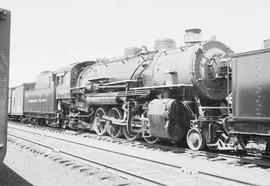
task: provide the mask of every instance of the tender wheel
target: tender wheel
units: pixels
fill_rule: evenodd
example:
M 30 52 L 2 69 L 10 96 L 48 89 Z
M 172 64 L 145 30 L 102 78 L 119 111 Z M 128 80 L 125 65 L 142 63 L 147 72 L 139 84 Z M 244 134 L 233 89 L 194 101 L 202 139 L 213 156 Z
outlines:
M 116 138 L 121 137 L 123 133 L 122 131 L 122 127 L 118 125 L 115 125 L 111 124 L 107 126 L 107 131 L 110 136 L 114 138 Z M 115 108 L 112 108 L 108 111 L 107 116 L 112 117 L 116 119 L 122 119 L 122 115 L 120 110 L 119 109 L 114 107 Z
M 159 140 L 159 138 L 155 137 L 145 137 L 144 139 L 147 143 L 152 144 L 154 144 L 158 142 Z
M 68 121 L 66 120 L 62 120 L 60 124 L 61 128 L 63 129 L 67 129 Z
M 49 119 L 45 119 L 45 126 L 50 126 L 51 122 L 51 120 Z
M 270 155 L 270 140 L 268 140 L 266 146 L 265 150 L 265 154 Z
M 102 122 L 100 119 L 105 115 L 106 115 L 106 111 L 102 108 L 98 108 L 95 113 L 94 120 L 94 122 L 93 127 L 96 133 L 101 136 L 101 135 L 105 135 L 107 132 L 106 127 L 107 129 L 107 125 L 106 122 Z
M 129 134 L 127 130 L 127 127 L 124 126 L 123 128 L 122 126 L 122 130 L 124 135 L 127 140 L 132 141 L 133 141 L 139 138 L 139 134 Z
M 203 135 L 200 130 L 196 128 L 192 128 L 192 130 L 191 128 L 187 134 L 186 140 L 187 140 L 188 145 L 191 150 L 196 150 L 194 151 L 202 150 L 205 146 L 205 139 Z
M 38 125 L 38 121 L 37 118 L 32 118 L 32 124 L 34 125 Z

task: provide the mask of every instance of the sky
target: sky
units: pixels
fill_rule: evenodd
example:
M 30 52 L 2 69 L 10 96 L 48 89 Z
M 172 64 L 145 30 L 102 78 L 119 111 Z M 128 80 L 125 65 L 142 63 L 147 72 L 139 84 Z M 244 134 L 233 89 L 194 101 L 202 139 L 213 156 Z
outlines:
M 22 0 L 0 0 L 1 7 L 12 11 L 11 34 L 10 75 L 10 87 L 19 85 L 25 82 L 33 82 L 39 73 L 46 70 L 56 70 L 71 63 L 89 60 L 93 60 L 104 57 L 109 58 L 122 56 L 125 48 L 146 45 L 149 50 L 153 49 L 154 41 L 159 37 L 167 37 L 175 40 L 177 46 L 184 46 L 184 30 L 191 28 L 201 28 L 205 40 L 210 38 L 216 36 L 218 40 L 226 44 L 235 52 L 241 52 L 260 49 L 265 39 L 270 39 L 270 26 L 269 22 L 270 14 L 270 0 Z

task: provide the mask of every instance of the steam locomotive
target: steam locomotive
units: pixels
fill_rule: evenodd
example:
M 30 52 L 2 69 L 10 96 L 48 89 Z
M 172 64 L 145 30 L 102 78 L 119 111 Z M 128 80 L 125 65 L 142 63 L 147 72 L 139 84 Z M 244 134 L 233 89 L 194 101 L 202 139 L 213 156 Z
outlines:
M 231 130 L 235 120 L 231 118 L 232 107 L 230 99 L 232 82 L 231 64 L 233 52 L 228 46 L 214 39 L 203 41 L 200 29 L 188 29 L 185 35 L 185 47 L 176 47 L 174 39 L 160 38 L 155 43 L 155 50 L 149 52 L 145 46 L 140 48 L 134 47 L 126 49 L 124 57 L 113 59 L 100 59 L 73 64 L 54 72 L 48 71 L 41 73 L 34 85 L 24 84 L 21 88 L 22 101 L 16 104 L 16 87 L 10 90 L 10 116 L 16 119 L 45 125 L 94 130 L 99 135 L 108 134 L 115 138 L 123 136 L 129 140 L 134 140 L 142 137 L 147 143 L 155 143 L 159 140 L 179 141 L 184 140 L 192 150 L 200 150 L 206 147 L 216 149 L 235 149 L 242 137 Z M 24 105 L 19 113 L 13 112 L 15 106 Z M 245 140 L 243 147 L 251 140 Z
M 93 127 L 100 136 L 106 133 L 114 137 L 119 137 L 123 134 L 128 140 L 133 140 L 140 136 L 145 139 L 148 143 L 154 143 L 160 139 L 179 141 L 187 136 L 187 141 L 191 149 L 198 150 L 204 147 L 204 141 L 202 140 L 198 143 L 198 139 L 197 135 L 201 135 L 196 124 L 200 121 L 200 125 L 209 125 L 210 119 L 222 115 L 226 103 L 228 74 L 227 73 L 227 64 L 223 59 L 228 57 L 232 54 L 232 50 L 221 42 L 213 40 L 205 41 L 200 40 L 202 36 L 200 29 L 192 29 L 186 31 L 186 47 L 176 48 L 174 40 L 163 38 L 156 41 L 154 51 L 148 51 L 144 46 L 140 49 L 136 48 L 132 48 L 126 49 L 124 58 L 109 61 L 103 60 L 88 67 L 80 74 L 77 82 L 77 86 L 72 94 L 77 97 L 75 105 L 80 107 L 81 110 L 90 110 L 87 114 L 93 113 L 92 118 Z M 213 127 L 222 128 L 217 124 L 213 124 Z M 209 129 L 205 134 L 209 136 Z M 190 126 L 190 120 L 192 124 L 192 129 Z M 208 109 L 206 114 L 204 109 Z
M 4 158 L 6 153 L 7 137 L 7 115 L 8 97 L 8 93 L 9 71 L 9 59 L 10 37 L 10 12 L 6 10 L 0 8 L 0 162 L 2 162 Z

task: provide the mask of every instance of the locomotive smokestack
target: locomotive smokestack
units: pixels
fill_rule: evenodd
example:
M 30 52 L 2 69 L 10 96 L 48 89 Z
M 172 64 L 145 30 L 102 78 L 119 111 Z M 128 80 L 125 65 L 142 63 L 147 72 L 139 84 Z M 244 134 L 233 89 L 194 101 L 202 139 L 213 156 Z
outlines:
M 201 29 L 195 28 L 193 29 L 189 29 L 185 30 L 184 40 L 186 45 L 189 46 L 189 45 L 193 45 L 193 44 L 202 42 L 202 38 Z
M 267 39 L 263 41 L 263 49 L 265 49 L 270 48 L 270 39 Z

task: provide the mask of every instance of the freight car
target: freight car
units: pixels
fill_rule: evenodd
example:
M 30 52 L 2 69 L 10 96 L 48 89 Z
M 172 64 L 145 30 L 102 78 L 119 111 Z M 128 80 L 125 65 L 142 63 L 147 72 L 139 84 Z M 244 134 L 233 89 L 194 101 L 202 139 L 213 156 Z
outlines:
M 225 121 L 225 127 L 231 138 L 235 138 L 237 143 L 241 145 L 244 149 L 265 151 L 266 153 L 270 154 L 270 72 L 269 74 L 270 66 L 270 48 L 265 48 L 265 49 L 242 53 L 232 56 L 232 112 L 231 116 L 227 117 Z
M 202 41 L 201 29 L 191 29 L 186 31 L 185 40 L 186 45 L 183 47 L 176 48 L 174 40 L 165 38 L 156 41 L 154 51 L 148 51 L 146 47 L 138 48 L 129 48 L 125 50 L 125 57 L 112 60 L 101 59 L 81 72 L 78 79 L 77 86 L 73 88 L 72 94 L 74 98 L 73 104 L 78 108 L 85 111 L 83 115 L 78 115 L 79 111 L 75 109 L 71 110 L 69 115 L 74 115 L 72 123 L 80 123 L 89 122 L 98 135 L 103 135 L 107 133 L 113 137 L 118 137 L 123 134 L 128 140 L 133 140 L 140 136 L 144 138 L 148 143 L 154 143 L 161 139 L 176 141 L 186 139 L 190 148 L 194 150 L 200 150 L 206 146 L 227 148 L 224 140 L 222 140 L 222 136 L 228 136 L 223 126 L 218 120 L 225 113 L 228 108 L 226 99 L 228 92 L 228 83 L 230 79 L 228 71 L 229 68 L 225 59 L 233 53 L 231 49 L 221 42 L 214 40 Z
M 24 101 L 25 91 L 34 89 L 35 84 L 33 83 L 25 83 L 21 85 L 16 87 L 14 87 L 9 89 L 8 109 L 8 113 L 9 117 L 16 121 L 20 121 L 24 119 Z
M 9 72 L 9 61 L 10 39 L 10 11 L 5 10 L 0 8 L 0 162 L 2 162 L 6 153 L 7 137 L 7 122 L 8 94 Z

